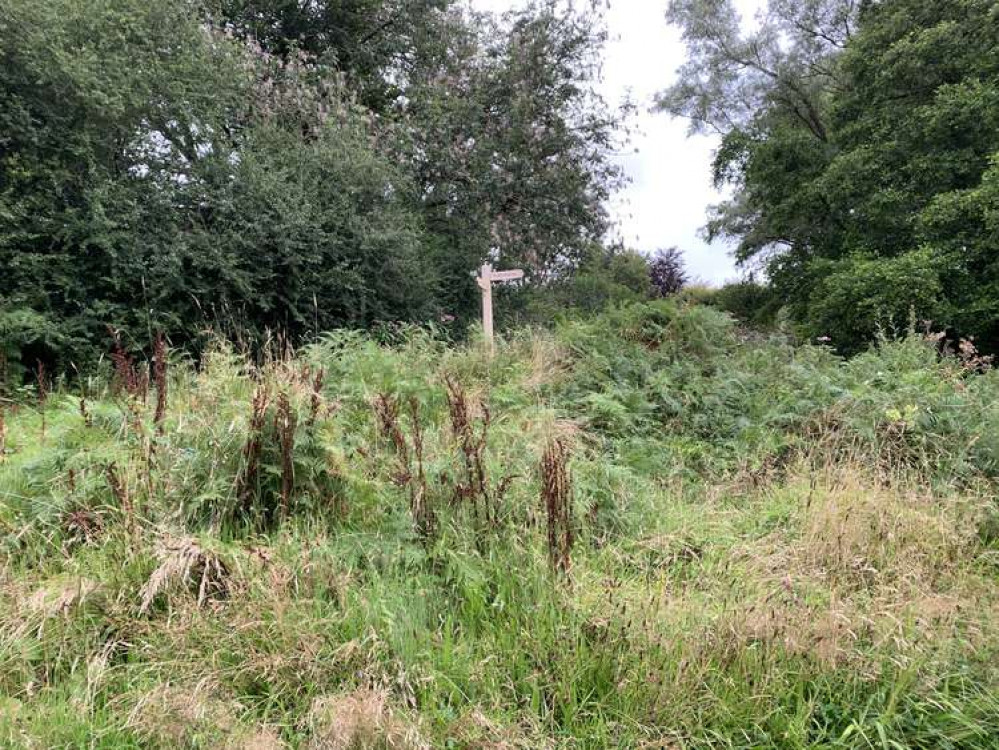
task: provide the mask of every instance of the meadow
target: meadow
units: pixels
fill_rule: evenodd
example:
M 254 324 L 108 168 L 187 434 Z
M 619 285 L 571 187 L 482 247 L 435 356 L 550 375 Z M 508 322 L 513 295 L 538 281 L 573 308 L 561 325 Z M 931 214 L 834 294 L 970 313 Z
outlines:
M 276 341 L 252 358 L 219 341 L 196 362 L 157 339 L 150 362 L 119 347 L 98 373 L 24 387 L 0 401 L 0 746 L 18 748 L 624 748 L 999 748 L 999 376 L 968 342 L 949 352 L 939 338 L 910 330 L 846 361 L 829 349 L 742 330 L 726 315 L 703 305 L 667 300 L 626 306 L 588 319 L 509 333 L 491 359 L 479 341 L 452 345 L 433 330 L 406 327 L 378 336 L 338 331 L 294 353 Z

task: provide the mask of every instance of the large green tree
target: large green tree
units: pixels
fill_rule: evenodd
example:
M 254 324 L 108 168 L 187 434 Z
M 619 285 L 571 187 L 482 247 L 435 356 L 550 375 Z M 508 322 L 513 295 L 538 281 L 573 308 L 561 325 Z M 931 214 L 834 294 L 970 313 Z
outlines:
M 619 114 L 606 106 L 593 91 L 603 37 L 596 17 L 559 10 L 558 3 L 547 2 L 498 19 L 482 15 L 450 18 L 452 42 L 435 55 L 428 54 L 412 69 L 412 83 L 399 113 L 411 136 L 408 156 L 421 189 L 427 226 L 436 238 L 442 266 L 451 268 L 455 286 L 472 282 L 462 269 L 489 256 L 499 263 L 523 267 L 534 284 L 552 284 L 586 263 L 609 227 L 606 199 L 622 179 L 611 157 L 617 139 Z
M 487 258 L 524 264 L 537 285 L 573 273 L 599 248 L 607 223 L 602 202 L 619 180 L 609 158 L 618 117 L 592 94 L 601 35 L 590 31 L 596 19 L 542 2 L 502 19 L 473 13 L 446 0 L 380 0 L 293 2 L 274 0 L 10 0 L 0 5 L 0 234 L 0 337 L 9 360 L 83 360 L 107 346 L 106 326 L 114 326 L 145 342 L 153 329 L 166 329 L 176 343 L 192 342 L 208 327 L 252 339 L 276 328 L 295 339 L 336 325 L 365 326 L 381 321 L 428 320 L 443 312 L 467 319 L 475 309 L 474 269 Z
M 453 0 L 208 0 L 209 17 L 213 23 L 240 38 L 252 41 L 266 52 L 286 59 L 298 55 L 325 62 L 345 75 L 350 85 L 365 105 L 377 110 L 386 109 L 405 88 L 405 72 L 429 39 L 445 28 L 443 17 L 446 10 L 454 4 Z
M 905 324 L 910 309 L 959 335 L 974 335 L 994 349 L 999 343 L 999 270 L 994 229 L 990 226 L 994 189 L 990 161 L 999 151 L 999 8 L 990 0 L 772 1 L 757 28 L 745 34 L 728 0 L 675 0 L 668 16 L 682 27 L 691 55 L 678 80 L 661 98 L 663 108 L 724 136 L 715 163 L 716 182 L 734 186 L 734 198 L 716 208 L 708 222 L 709 235 L 735 237 L 743 263 L 762 262 L 796 320 L 808 335 L 829 335 L 844 351 L 860 348 L 880 324 Z
M 3 142 L 0 151 L 0 262 L 7 271 L 2 282 L 4 330 L 34 357 L 85 356 L 110 324 L 146 340 L 152 328 L 164 328 L 183 341 L 208 325 L 253 336 L 271 326 L 297 336 L 314 327 L 421 316 L 429 308 L 432 289 L 419 262 L 419 215 L 410 208 L 411 179 L 372 146 L 373 131 L 364 111 L 351 104 L 345 93 L 317 85 L 325 75 L 316 65 L 258 54 L 203 23 L 187 2 L 49 0 L 5 4 L 2 19 Z

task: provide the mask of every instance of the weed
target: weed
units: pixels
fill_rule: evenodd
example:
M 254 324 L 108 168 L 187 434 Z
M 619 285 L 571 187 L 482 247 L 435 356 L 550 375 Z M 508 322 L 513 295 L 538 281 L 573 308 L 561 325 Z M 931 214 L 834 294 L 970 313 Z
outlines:
M 551 439 L 546 446 L 541 461 L 541 497 L 548 519 L 547 532 L 549 560 L 555 571 L 566 574 L 571 570 L 571 553 L 574 541 L 574 535 L 572 513 L 572 492 L 568 466 L 568 453 L 564 441 L 557 437 Z
M 257 495 L 259 484 L 260 463 L 264 436 L 263 432 L 270 396 L 268 387 L 264 384 L 259 384 L 254 391 L 251 403 L 251 409 L 246 438 L 242 451 L 243 463 L 236 482 L 236 495 L 243 513 L 249 512 Z
M 81 395 L 78 402 L 78 409 L 81 417 L 86 427 L 93 427 L 93 419 L 88 407 L 86 397 L 85 395 Z
M 385 393 L 379 393 L 375 398 L 373 405 L 378 422 L 381 434 L 390 441 L 402 465 L 408 468 L 408 446 L 399 421 L 400 407 L 399 401 L 395 396 Z
M 401 408 L 399 398 L 382 392 L 376 396 L 373 404 L 380 433 L 391 443 L 396 459 L 396 467 L 391 478 L 397 487 L 407 487 L 409 494 L 409 506 L 414 528 L 422 540 L 427 541 L 434 535 L 436 524 L 436 515 L 431 503 L 425 469 L 424 442 L 424 433 L 421 421 L 419 403 L 415 396 L 409 398 L 407 402 L 411 439 L 407 440 L 400 417 Z
M 322 392 L 325 375 L 325 368 L 319 367 L 311 384 L 309 415 L 307 421 L 307 425 L 310 429 L 315 426 L 322 404 Z
M 136 519 L 131 494 L 127 485 L 123 478 L 116 462 L 110 462 L 104 468 L 104 475 L 113 496 L 125 518 L 129 530 L 134 532 Z
M 231 592 L 231 572 L 220 556 L 208 551 L 192 538 L 165 538 L 155 552 L 159 563 L 140 591 L 139 614 L 147 614 L 159 596 L 171 590 L 194 590 L 199 608 L 208 601 L 225 599 Z
M 63 515 L 61 524 L 69 545 L 90 544 L 97 540 L 105 530 L 105 521 L 102 515 L 92 509 L 80 507 L 67 510 Z
M 147 399 L 148 389 L 148 371 L 136 364 L 132 356 L 125 350 L 119 330 L 109 327 L 108 330 L 113 342 L 111 357 L 114 369 L 114 376 L 113 385 L 117 393 L 124 393 L 144 403 Z
M 295 431 L 297 423 L 297 417 L 293 411 L 286 391 L 282 391 L 278 394 L 274 424 L 280 454 L 281 468 L 280 512 L 282 520 L 288 516 L 295 485 L 294 451 L 295 447 Z
M 445 374 L 444 383 L 452 434 L 458 444 L 463 472 L 462 477 L 455 485 L 455 497 L 458 502 L 470 504 L 475 518 L 479 520 L 480 510 L 486 521 L 495 525 L 499 519 L 499 507 L 491 491 L 485 460 L 491 416 L 488 406 L 480 400 L 478 404 L 479 426 L 476 431 L 470 400 L 462 384 L 450 374 Z
M 175 360 L 161 376 L 155 340 L 150 373 L 159 403 L 161 378 L 169 376 L 169 400 L 160 414 L 142 403 L 140 368 L 123 352 L 109 382 L 93 378 L 82 391 L 47 386 L 45 443 L 32 388 L 2 401 L 5 446 L 0 487 L 0 746 L 53 746 L 168 747 L 649 747 L 861 750 L 868 747 L 992 749 L 999 734 L 999 597 L 996 593 L 996 480 L 999 476 L 999 372 L 913 339 L 888 342 L 847 362 L 823 349 L 739 334 L 727 318 L 703 307 L 666 300 L 562 324 L 553 332 L 514 334 L 489 364 L 475 346 L 447 347 L 423 331 L 399 329 L 388 346 L 356 332 L 335 332 L 300 356 L 277 340 L 259 363 L 219 343 L 196 364 Z
M 154 382 L 157 393 L 154 417 L 154 423 L 158 432 L 162 433 L 164 420 L 166 415 L 168 394 L 168 382 L 167 371 L 168 367 L 166 342 L 163 334 L 160 330 L 156 335 L 153 348 L 154 364 L 153 372 L 154 376 Z
M 430 746 L 421 737 L 417 729 L 402 719 L 388 704 L 388 697 L 384 691 L 368 690 L 358 690 L 346 695 L 318 698 L 311 706 L 307 720 L 311 736 L 308 746 L 309 750 L 354 750 L 383 748 L 387 750 L 421 750 Z
M 38 407 L 41 417 L 41 438 L 44 443 L 46 432 L 46 423 L 47 419 L 46 410 L 46 403 L 48 399 L 49 388 L 46 373 L 45 365 L 41 360 L 37 360 L 36 378 L 37 382 L 37 401 Z
M 412 453 L 415 465 L 415 474 L 410 472 L 409 486 L 410 490 L 410 509 L 417 532 L 423 539 L 429 539 L 434 535 L 436 524 L 436 518 L 429 494 L 424 466 L 424 446 L 423 429 L 421 425 L 418 400 L 414 397 L 409 398 L 409 410 L 413 448 Z

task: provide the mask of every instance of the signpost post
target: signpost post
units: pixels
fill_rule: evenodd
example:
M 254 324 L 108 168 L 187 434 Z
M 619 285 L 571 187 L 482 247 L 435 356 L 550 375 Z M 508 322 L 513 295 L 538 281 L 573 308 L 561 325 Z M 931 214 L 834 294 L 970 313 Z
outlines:
M 524 271 L 519 269 L 504 271 L 495 271 L 490 263 L 482 266 L 477 281 L 482 293 L 482 321 L 488 349 L 490 355 L 494 354 L 494 335 L 492 297 L 492 283 L 518 280 L 524 278 Z

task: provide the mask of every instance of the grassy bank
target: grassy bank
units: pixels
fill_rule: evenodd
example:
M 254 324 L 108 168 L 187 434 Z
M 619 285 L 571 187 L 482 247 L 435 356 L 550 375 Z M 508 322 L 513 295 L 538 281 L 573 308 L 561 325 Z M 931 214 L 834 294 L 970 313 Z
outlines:
M 999 466 L 999 378 L 973 352 L 941 357 L 932 343 L 914 335 L 845 362 L 824 349 L 747 336 L 710 308 L 659 303 L 509 338 L 492 362 L 476 346 L 452 347 L 420 331 L 402 332 L 393 346 L 339 333 L 307 350 L 253 364 L 221 346 L 195 367 L 174 353 L 149 371 L 121 353 L 107 375 L 20 396 L 5 404 L 0 496 L 0 744 L 13 747 L 454 748 L 629 747 L 696 748 L 999 747 L 998 522 L 995 489 Z

